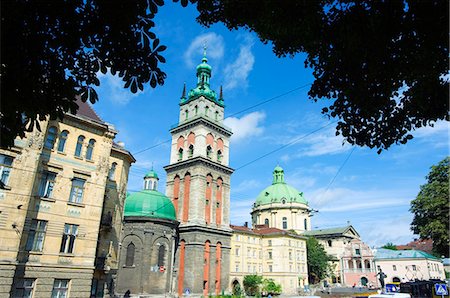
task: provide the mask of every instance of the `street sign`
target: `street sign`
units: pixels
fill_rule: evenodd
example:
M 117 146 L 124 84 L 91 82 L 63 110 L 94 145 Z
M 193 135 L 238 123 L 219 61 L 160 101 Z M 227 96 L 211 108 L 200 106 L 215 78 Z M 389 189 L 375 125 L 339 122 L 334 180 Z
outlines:
M 437 284 L 433 285 L 435 286 L 435 291 L 436 295 L 448 295 L 448 291 L 447 286 L 446 284 Z

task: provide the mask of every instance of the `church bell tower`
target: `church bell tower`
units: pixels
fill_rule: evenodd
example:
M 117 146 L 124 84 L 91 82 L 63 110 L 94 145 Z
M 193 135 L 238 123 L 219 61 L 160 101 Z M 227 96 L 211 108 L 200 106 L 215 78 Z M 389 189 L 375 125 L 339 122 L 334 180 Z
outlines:
M 177 215 L 177 219 L 180 223 L 179 230 L 179 241 L 175 266 L 177 273 L 175 279 L 173 291 L 180 295 L 188 293 L 206 296 L 219 294 L 229 286 L 229 261 L 231 234 L 229 223 L 230 197 L 230 177 L 234 170 L 229 167 L 229 139 L 232 134 L 231 130 L 223 125 L 225 107 L 221 87 L 219 95 L 210 87 L 212 69 L 208 62 L 205 49 L 202 62 L 196 67 L 197 85 L 186 94 L 186 86 L 184 86 L 180 102 L 179 123 L 170 130 L 172 136 L 170 164 L 164 167 L 167 173 L 166 195 L 173 201 Z

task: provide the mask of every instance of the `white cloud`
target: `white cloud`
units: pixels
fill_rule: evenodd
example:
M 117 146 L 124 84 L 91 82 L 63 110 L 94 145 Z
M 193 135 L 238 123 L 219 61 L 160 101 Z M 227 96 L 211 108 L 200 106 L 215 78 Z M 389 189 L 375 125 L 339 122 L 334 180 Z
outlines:
M 252 47 L 255 41 L 249 35 L 244 39 L 244 43 L 240 45 L 240 49 L 239 54 L 236 60 L 232 63 L 226 66 L 224 70 L 225 81 L 224 85 L 224 89 L 229 90 L 240 87 L 245 89 L 248 85 L 248 77 L 253 68 L 255 58 L 252 52 Z
M 446 121 L 441 121 L 434 123 L 434 127 L 428 126 L 422 127 L 413 132 L 414 137 L 419 138 L 427 138 L 431 136 L 439 135 L 443 134 L 442 135 L 446 134 L 448 139 L 448 137 L 450 130 L 450 123 Z
M 121 105 L 125 105 L 134 98 L 146 92 L 147 89 L 150 89 L 150 86 L 146 86 L 143 91 L 139 91 L 136 93 L 132 93 L 129 88 L 125 89 L 124 86 L 125 82 L 120 77 L 111 75 L 109 72 L 106 75 L 98 71 L 97 75 L 100 81 L 100 92 L 105 92 L 101 97 L 112 102 L 113 103 Z
M 224 41 L 222 36 L 217 34 L 213 32 L 209 32 L 211 33 L 202 34 L 198 36 L 192 41 L 184 54 L 184 60 L 188 67 L 192 67 L 200 62 L 200 59 L 203 55 L 203 48 L 206 42 L 207 50 L 207 58 L 220 59 L 224 56 Z
M 240 182 L 239 185 L 235 186 L 233 185 L 231 189 L 232 195 L 240 193 L 244 193 L 250 190 L 261 190 L 262 186 L 261 181 L 253 179 L 246 179 Z
M 261 135 L 264 131 L 264 127 L 261 126 L 262 121 L 265 119 L 266 115 L 262 112 L 257 111 L 248 114 L 240 118 L 234 117 L 229 117 L 224 120 L 224 124 L 232 129 L 233 133 L 232 138 L 233 142 L 238 142 L 242 140 Z

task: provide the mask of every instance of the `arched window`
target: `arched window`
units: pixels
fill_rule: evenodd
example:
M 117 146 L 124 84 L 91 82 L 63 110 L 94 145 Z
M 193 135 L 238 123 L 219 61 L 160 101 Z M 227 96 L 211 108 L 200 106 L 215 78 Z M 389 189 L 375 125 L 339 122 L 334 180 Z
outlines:
M 126 255 L 126 259 L 125 264 L 127 266 L 132 266 L 134 265 L 135 249 L 135 245 L 131 242 L 127 247 Z
M 219 113 L 217 110 L 215 113 L 215 119 L 217 122 Z
M 193 156 L 194 151 L 194 147 L 192 144 L 189 146 L 188 155 L 189 158 Z
M 189 115 L 189 111 L 187 110 L 185 110 L 185 119 L 187 120 Z
M 196 117 L 198 114 L 198 107 L 197 104 L 194 108 L 195 114 Z
M 369 260 L 365 260 L 365 267 L 366 269 L 370 269 L 371 268 L 370 261 Z
M 86 154 L 86 159 L 88 160 L 92 160 L 93 151 L 95 143 L 95 140 L 94 139 L 90 139 L 87 147 Z
M 211 146 L 208 145 L 206 149 L 206 154 L 207 158 L 211 158 L 212 149 Z
M 178 161 L 181 161 L 183 158 L 183 149 L 181 148 L 179 148 L 178 155 Z
M 217 161 L 220 162 L 221 162 L 222 158 L 222 154 L 221 150 L 218 150 L 217 153 Z
M 328 241 L 328 246 L 331 247 L 332 247 L 332 240 L 328 240 L 327 243 Z
M 166 266 L 164 265 L 165 251 L 165 247 L 164 245 L 160 245 L 158 251 L 158 266 Z
M 48 149 L 53 149 L 55 141 L 56 141 L 57 129 L 56 127 L 52 126 L 48 129 L 47 136 L 47 137 L 45 141 L 44 147 Z
M 348 269 L 353 269 L 353 261 L 352 260 L 348 260 Z
M 67 140 L 68 132 L 69 131 L 65 130 L 63 131 L 62 131 L 59 137 L 58 149 L 56 149 L 60 152 L 64 152 L 66 140 Z
M 81 135 L 78 138 L 76 147 L 75 152 L 75 156 L 80 157 L 81 157 L 82 148 L 85 137 Z
M 207 105 L 205 108 L 205 116 L 208 117 L 209 112 L 209 108 Z
M 265 226 L 266 225 L 269 225 L 269 219 L 266 218 L 264 221 Z
M 306 217 L 304 220 L 304 230 L 306 231 L 308 228 L 308 223 Z
M 108 176 L 109 179 L 114 181 L 115 180 L 114 178 L 117 165 L 117 163 L 115 162 L 113 162 L 109 171 Z
M 284 217 L 282 219 L 282 225 L 283 229 L 287 229 L 287 219 L 288 218 Z

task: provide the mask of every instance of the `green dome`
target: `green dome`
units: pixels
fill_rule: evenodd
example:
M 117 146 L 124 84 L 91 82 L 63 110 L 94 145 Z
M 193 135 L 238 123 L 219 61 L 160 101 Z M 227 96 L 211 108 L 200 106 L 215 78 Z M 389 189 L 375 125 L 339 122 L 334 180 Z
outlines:
M 153 170 L 151 170 L 146 174 L 144 178 L 158 178 L 158 176 L 156 172 L 152 169 Z
M 126 217 L 134 216 L 139 217 L 159 218 L 172 220 L 176 220 L 176 215 L 174 206 L 170 199 L 163 194 L 155 190 L 142 190 L 142 191 L 134 193 L 126 197 L 124 215 Z
M 258 195 L 255 203 L 255 207 L 275 203 L 297 203 L 308 204 L 302 193 L 293 187 L 289 185 L 284 182 L 284 172 L 281 167 L 277 166 L 273 172 L 273 184 L 266 188 Z
M 196 67 L 197 73 L 202 72 L 204 70 L 210 74 L 211 74 L 212 67 L 208 64 L 207 65 L 207 61 L 208 61 L 206 57 L 203 57 L 202 62 Z

